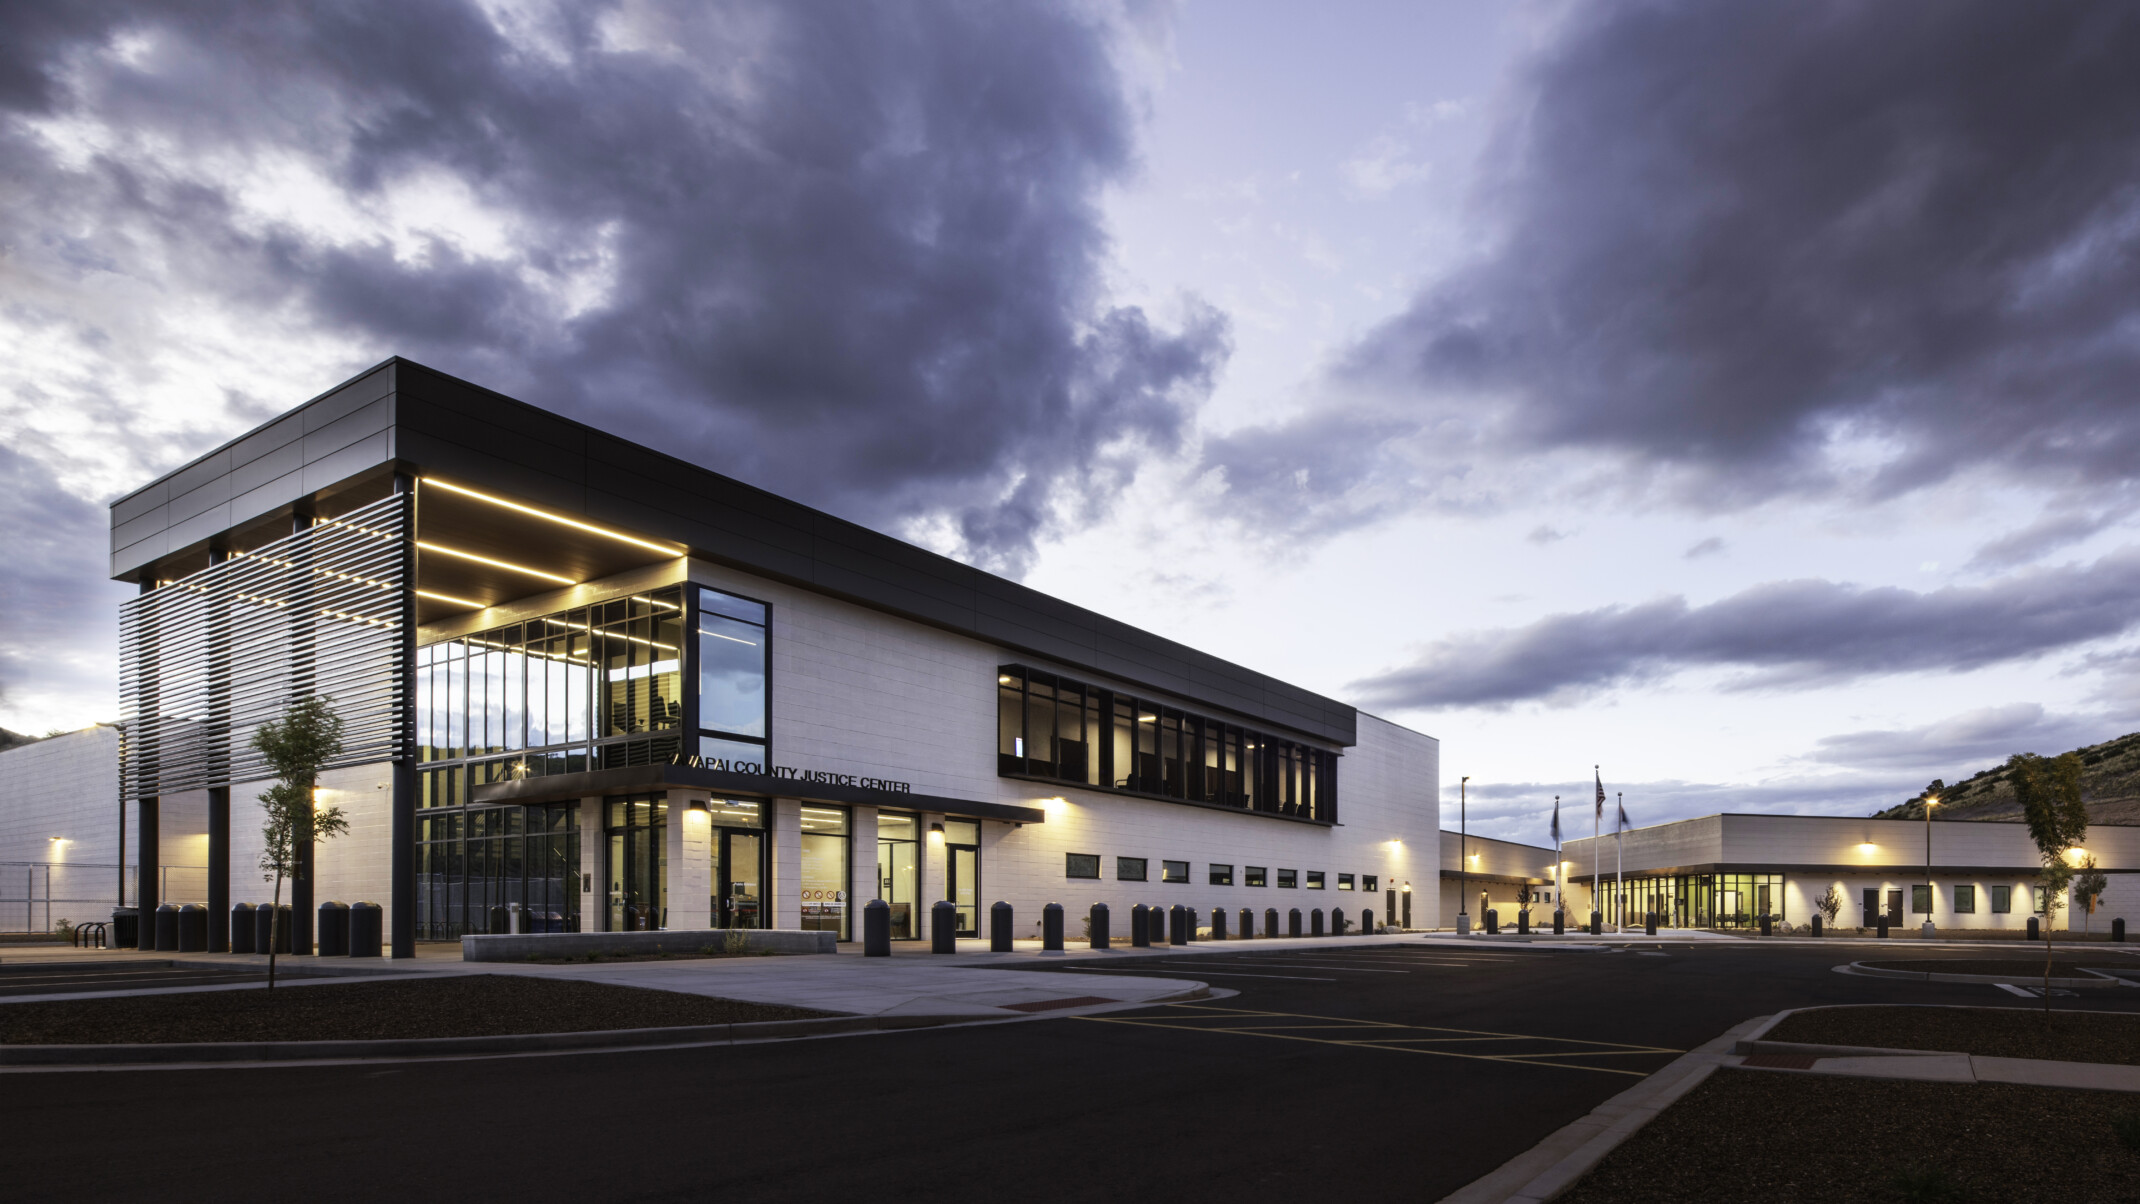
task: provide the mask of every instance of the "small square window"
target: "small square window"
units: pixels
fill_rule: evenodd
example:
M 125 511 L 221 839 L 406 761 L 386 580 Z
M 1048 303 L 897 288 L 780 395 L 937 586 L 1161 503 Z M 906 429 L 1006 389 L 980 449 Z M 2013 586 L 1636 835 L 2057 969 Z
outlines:
M 1974 914 L 1976 907 L 1976 888 L 1972 885 L 1958 885 L 1953 888 L 1954 892 L 1953 910 L 1957 914 Z
M 1066 877 L 1072 879 L 1100 879 L 1100 855 L 1089 854 L 1067 853 L 1066 858 Z
M 1378 882 L 1378 876 L 1374 875 L 1363 875 L 1362 880 L 1362 890 L 1368 892 L 1375 892 L 1379 889 Z
M 1128 882 L 1147 882 L 1148 863 L 1146 858 L 1117 857 L 1117 880 Z
M 1183 861 L 1164 860 L 1162 864 L 1162 882 L 1185 883 L 1189 881 L 1190 863 Z
M 2045 914 L 2044 900 L 2048 897 L 2043 891 L 2031 891 L 2026 887 L 2022 887 L 2024 894 L 2031 897 L 2032 911 L 2036 914 Z
M 1933 888 L 1929 885 L 1913 885 L 1911 889 L 1912 901 L 1912 913 L 1930 915 L 1932 910 L 1932 898 Z
M 1339 873 L 1338 878 L 1338 889 L 1344 891 L 1351 891 L 1355 889 L 1354 875 L 1349 873 Z
M 1325 889 L 1325 875 L 1323 871 L 1306 871 L 1306 889 L 1317 890 Z
M 1281 868 L 1277 870 L 1277 886 L 1282 889 L 1293 889 L 1297 887 L 1297 870 Z
M 1249 887 L 1267 887 L 1267 867 L 1247 866 L 1244 871 L 1245 875 L 1245 885 Z
M 2011 897 L 2012 887 L 2008 885 L 1995 885 L 1990 887 L 1990 911 L 1995 914 L 2005 914 L 2011 912 Z
M 1233 884 L 1233 865 L 1210 864 L 1208 868 L 1209 874 L 1209 884 L 1216 886 L 1229 886 Z

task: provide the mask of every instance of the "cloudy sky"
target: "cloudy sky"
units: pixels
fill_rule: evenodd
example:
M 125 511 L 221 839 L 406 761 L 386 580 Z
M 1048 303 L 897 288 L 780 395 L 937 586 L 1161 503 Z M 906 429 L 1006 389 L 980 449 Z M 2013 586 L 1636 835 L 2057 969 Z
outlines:
M 404 354 L 604 427 L 647 430 L 697 460 L 1440 736 L 1447 805 L 1470 774 L 1473 830 L 1540 841 L 1555 793 L 1586 800 L 1594 764 L 1640 822 L 1730 809 L 1861 813 L 2025 750 L 2054 752 L 2140 727 L 2140 144 L 2140 11 L 1987 3 L 1187 4 L 101 3 L 0 5 L 0 237 L 0 726 L 40 733 L 114 715 L 116 605 L 128 592 L 102 580 L 108 500 L 390 354 Z

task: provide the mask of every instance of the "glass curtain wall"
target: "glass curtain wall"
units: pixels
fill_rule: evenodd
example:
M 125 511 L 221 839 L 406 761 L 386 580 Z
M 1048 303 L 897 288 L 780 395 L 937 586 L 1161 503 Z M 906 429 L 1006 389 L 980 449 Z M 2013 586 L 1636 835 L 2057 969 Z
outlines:
M 840 940 L 849 940 L 851 867 L 848 808 L 816 804 L 801 805 L 800 855 L 801 859 L 801 925 L 804 930 L 835 932 Z
M 1653 912 L 1662 927 L 1743 929 L 1757 927 L 1763 913 L 1785 922 L 1784 874 L 1729 873 L 1642 877 L 1628 876 L 1623 890 L 1614 877 L 1604 877 L 1599 896 L 1604 923 L 1642 925 Z
M 878 818 L 878 839 L 877 860 L 878 896 L 888 904 L 891 940 L 918 940 L 921 935 L 917 923 L 919 892 L 918 816 L 880 812 Z
M 699 710 L 698 757 L 709 767 L 739 772 L 764 773 L 769 764 L 768 615 L 766 605 L 713 589 L 696 590 L 699 673 Z
M 465 806 L 472 786 L 510 779 L 668 761 L 678 752 L 682 718 L 683 594 L 679 586 L 563 612 L 425 646 L 417 650 L 416 726 L 422 773 L 420 805 L 431 808 Z
M 998 667 L 999 775 L 1060 781 L 1125 793 L 1211 803 L 1333 822 L 1337 819 L 1336 753 L 1016 665 Z
M 428 815 L 421 821 L 418 851 L 418 939 L 449 940 L 463 935 L 508 932 L 511 904 L 522 906 L 524 932 L 580 932 L 578 805 L 565 804 L 484 808 L 471 811 Z

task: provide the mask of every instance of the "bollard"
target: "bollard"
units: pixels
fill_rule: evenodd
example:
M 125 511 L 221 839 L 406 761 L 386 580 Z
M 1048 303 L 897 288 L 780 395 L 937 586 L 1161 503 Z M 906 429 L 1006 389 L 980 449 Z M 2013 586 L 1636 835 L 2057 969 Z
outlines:
M 1275 908 L 1265 910 L 1263 934 L 1266 938 L 1277 937 L 1280 933 L 1278 914 Z
M 1345 930 L 1346 918 L 1342 910 L 1333 908 L 1331 912 L 1331 936 L 1342 936 Z
M 1520 909 L 1518 915 L 1518 935 L 1526 935 L 1530 934 L 1530 912 L 1526 909 Z
M 251 904 L 239 903 L 233 906 L 228 920 L 230 928 L 230 952 L 234 954 L 249 954 L 256 951 L 254 909 Z
M 1889 936 L 1889 921 L 1886 914 L 1882 913 L 1877 919 L 1876 934 L 1878 938 L 1884 939 Z M 2034 921 L 2031 920 L 2031 935 L 2033 940 Z
M 253 952 L 264 955 L 269 953 L 273 942 L 272 929 L 274 909 L 270 904 L 255 905 L 253 914 L 254 924 Z
M 2120 917 L 2112 920 L 2111 931 L 2111 938 L 2113 942 L 2121 943 L 2125 941 L 2126 926 L 2124 918 Z
M 1108 906 L 1103 902 L 1095 902 L 1089 913 L 1088 925 L 1090 932 L 1090 948 L 1097 950 L 1108 950 L 1110 946 L 1110 914 Z
M 2040 938 L 2039 920 L 2033 916 L 2027 921 L 2026 940 L 2034 942 Z M 1880 936 L 1886 936 L 1886 922 L 1884 918 L 1880 921 Z
M 1594 910 L 1590 913 L 1589 928 L 1589 933 L 1594 936 L 1601 935 L 1602 927 L 1602 917 L 1600 912 Z
M 1657 933 L 1657 916 L 1655 912 L 1646 913 L 1645 920 L 1645 932 L 1647 936 L 1655 937 Z
M 1318 908 L 1311 911 L 1311 924 L 1310 935 L 1316 937 L 1324 936 L 1324 916 L 1322 910 Z
M 342 902 L 330 900 L 319 905 L 317 916 L 318 955 L 322 957 L 349 955 L 349 907 Z
M 383 910 L 379 904 L 365 901 L 359 901 L 350 905 L 348 921 L 348 956 L 352 958 L 377 958 L 382 956 L 383 936 Z
M 1762 936 L 1767 937 L 1772 935 L 1772 925 L 1773 917 L 1767 913 L 1763 913 L 1760 918 L 1760 931 Z
M 952 954 L 956 952 L 955 942 L 956 938 L 957 915 L 955 905 L 947 900 L 940 900 L 932 905 L 930 916 L 932 954 Z
M 1373 935 L 1376 931 L 1376 919 L 1374 910 L 1370 907 L 1362 910 L 1362 935 Z
M 201 952 L 207 949 L 207 910 L 203 905 L 189 903 L 179 908 L 176 918 L 176 951 L 181 952 Z
M 1254 935 L 1254 913 L 1251 908 L 1240 908 L 1239 919 L 1239 939 L 1252 939 Z
M 1043 951 L 1060 952 L 1064 950 L 1064 909 L 1059 903 L 1051 902 L 1042 907 L 1042 929 Z M 1004 904 L 1005 910 L 1008 913 L 1008 905 Z
M 1222 908 L 1214 908 L 1212 913 L 1211 928 L 1211 939 L 1215 941 L 1224 941 L 1227 937 L 1226 927 L 1227 923 L 1226 911 Z
M 1812 918 L 1810 929 L 1812 937 L 1816 939 L 1822 937 L 1823 925 L 1823 918 L 1817 915 Z
M 1013 950 L 1013 935 L 1014 913 L 1012 906 L 1006 901 L 998 901 L 990 908 L 990 952 L 1005 953 Z
M 1132 948 L 1150 947 L 1149 909 L 1146 905 L 1136 904 L 1130 910 L 1130 939 Z
M 891 953 L 889 932 L 890 926 L 889 918 L 890 912 L 888 903 L 881 899 L 871 899 L 863 908 L 864 957 L 889 957 Z
M 157 907 L 152 914 L 152 938 L 154 950 L 160 952 L 176 952 L 178 947 L 178 907 L 168 902 Z
M 1302 936 L 1303 926 L 1302 912 L 1296 908 L 1289 911 L 1288 936 L 1296 938 Z
M 1168 937 L 1170 945 L 1187 945 L 1191 943 L 1190 927 L 1194 921 L 1193 914 L 1181 905 L 1175 905 L 1168 909 Z
M 1482 918 L 1487 935 L 1498 935 L 1498 913 L 1497 909 L 1488 908 Z

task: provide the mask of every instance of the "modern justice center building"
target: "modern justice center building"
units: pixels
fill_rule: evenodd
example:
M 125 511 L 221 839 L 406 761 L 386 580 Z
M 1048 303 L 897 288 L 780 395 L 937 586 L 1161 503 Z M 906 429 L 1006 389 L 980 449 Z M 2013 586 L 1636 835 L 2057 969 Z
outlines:
M 123 792 L 132 806 L 140 904 L 262 902 L 258 796 L 268 776 L 249 739 L 296 695 L 327 695 L 345 723 L 345 754 L 323 778 L 320 799 L 350 816 L 349 833 L 313 847 L 311 873 L 290 889 L 300 941 L 317 900 L 381 902 L 394 956 L 412 956 L 414 942 L 492 930 L 511 908 L 535 931 L 764 927 L 851 932 L 855 900 L 886 899 L 897 938 L 926 938 L 930 903 L 952 900 L 962 933 L 975 933 L 990 902 L 1011 901 L 1028 936 L 1044 903 L 1168 904 L 1285 917 L 1295 908 L 1424 929 L 1437 923 L 1438 742 L 1339 703 L 405 360 L 392 359 L 112 504 L 112 575 L 141 586 L 122 611 Z M 206 861 L 204 899 L 159 900 L 155 865 Z

